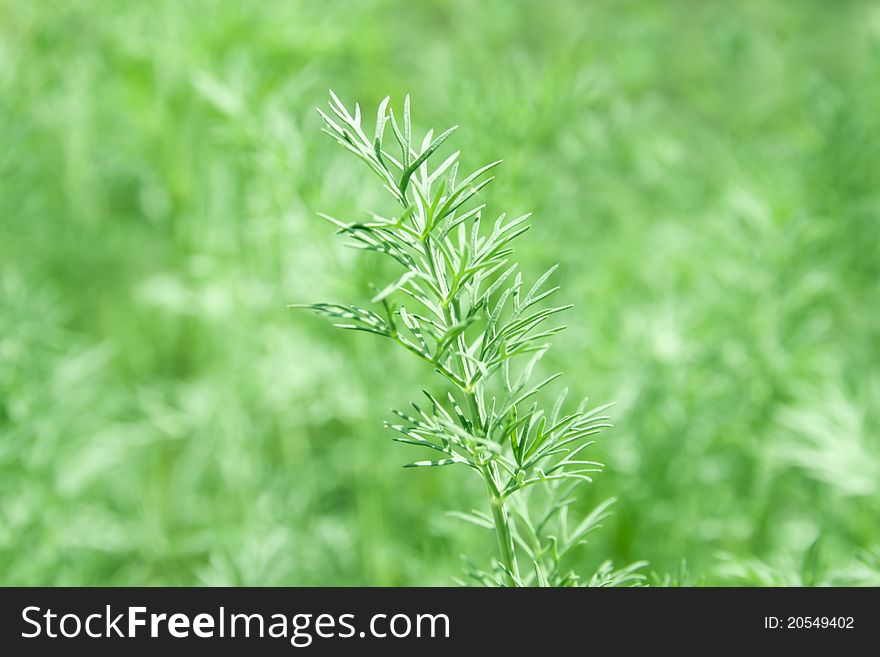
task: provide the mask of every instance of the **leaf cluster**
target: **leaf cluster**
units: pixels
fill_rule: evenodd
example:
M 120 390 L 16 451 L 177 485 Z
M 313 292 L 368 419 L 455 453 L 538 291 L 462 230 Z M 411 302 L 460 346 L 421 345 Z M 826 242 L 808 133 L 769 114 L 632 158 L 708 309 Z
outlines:
M 572 488 L 601 470 L 603 464 L 583 457 L 595 434 L 608 425 L 605 406 L 590 409 L 585 400 L 572 410 L 564 410 L 567 394 L 563 389 L 548 412 L 535 400 L 560 374 L 532 381 L 537 363 L 548 347 L 548 339 L 566 327 L 556 322 L 558 315 L 572 306 L 546 304 L 559 288 L 547 284 L 556 268 L 552 267 L 528 287 L 513 258 L 512 242 L 529 230 L 529 215 L 485 219 L 485 205 L 473 202 L 478 193 L 493 180 L 492 174 L 501 161 L 491 162 L 465 175 L 460 173 L 459 150 L 441 159 L 439 152 L 458 126 L 451 127 L 435 137 L 431 130 L 419 141 L 413 134 L 409 96 L 405 99 L 401 116 L 397 118 L 386 97 L 379 105 L 374 126 L 368 136 L 359 104 L 350 112 L 332 91 L 328 112 L 320 110 L 325 132 L 367 165 L 400 208 L 392 217 L 371 213 L 365 221 L 343 221 L 324 214 L 351 247 L 380 253 L 394 260 L 400 272 L 372 296 L 372 309 L 346 304 L 311 304 L 304 307 L 334 319 L 340 328 L 371 333 L 388 338 L 427 363 L 451 384 L 442 396 L 424 390 L 424 402 L 414 403 L 409 411 L 395 411 L 398 421 L 385 423 L 397 433 L 396 441 L 432 450 L 436 457 L 409 463 L 407 467 L 436 467 L 459 464 L 478 472 L 487 482 L 492 504 L 509 504 L 513 516 L 511 542 L 536 565 L 531 573 L 508 572 L 514 583 L 566 584 L 575 581 L 558 570 L 561 562 L 605 516 L 607 505 L 603 505 L 569 531 L 567 517 Z M 530 517 L 527 490 L 541 484 L 550 505 L 537 520 Z M 487 514 L 470 515 L 472 521 L 493 526 Z M 560 526 L 556 534 L 547 533 L 552 520 Z

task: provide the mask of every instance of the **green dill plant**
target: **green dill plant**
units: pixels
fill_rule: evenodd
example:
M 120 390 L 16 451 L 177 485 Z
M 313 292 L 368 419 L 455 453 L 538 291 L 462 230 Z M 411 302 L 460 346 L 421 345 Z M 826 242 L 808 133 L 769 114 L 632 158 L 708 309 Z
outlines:
M 604 466 L 584 456 L 596 433 L 608 426 L 607 405 L 591 409 L 585 400 L 571 410 L 564 389 L 547 411 L 535 400 L 560 374 L 533 381 L 536 365 L 549 346 L 547 341 L 565 328 L 554 320 L 571 305 L 547 305 L 559 288 L 548 284 L 555 265 L 528 286 L 513 259 L 511 243 L 529 229 L 529 215 L 485 221 L 485 205 L 474 202 L 480 190 L 491 182 L 499 159 L 463 176 L 459 170 L 459 151 L 442 158 L 437 154 L 458 127 L 415 139 L 408 95 L 398 121 L 386 97 L 379 105 L 372 134 L 368 136 L 359 104 L 350 112 L 332 91 L 328 113 L 319 109 L 325 132 L 371 168 L 401 210 L 393 217 L 370 213 L 369 221 L 347 222 L 323 214 L 355 248 L 377 252 L 396 261 L 400 274 L 371 297 L 372 309 L 340 303 L 296 304 L 332 318 L 339 327 L 385 337 L 435 369 L 443 391 L 429 392 L 407 412 L 394 411 L 398 419 L 385 425 L 397 432 L 393 440 L 433 451 L 434 458 L 411 462 L 406 467 L 462 466 L 483 480 L 488 508 L 452 514 L 495 533 L 498 563 L 487 570 L 467 566 L 471 583 L 508 586 L 618 585 L 640 582 L 641 562 L 618 570 L 607 561 L 586 580 L 565 567 L 566 559 L 608 515 L 609 499 L 578 522 L 569 517 L 577 486 L 589 482 Z

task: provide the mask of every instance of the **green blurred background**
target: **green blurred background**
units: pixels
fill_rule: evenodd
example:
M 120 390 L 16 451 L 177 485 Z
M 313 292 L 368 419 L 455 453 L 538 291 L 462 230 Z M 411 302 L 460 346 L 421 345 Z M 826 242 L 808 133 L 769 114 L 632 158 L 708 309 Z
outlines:
M 880 584 L 880 8 L 871 2 L 514 2 L 507 0 L 408 2 L 20 2 L 0 1 L 0 583 L 16 585 L 386 585 L 449 584 L 460 571 L 462 554 L 486 564 L 493 538 L 444 514 L 483 504 L 482 487 L 463 470 L 401 470 L 418 452 L 391 442 L 380 422 L 424 387 L 426 370 L 378 339 L 333 330 L 328 323 L 285 309 L 289 302 L 333 300 L 363 303 L 388 271 L 374 258 L 342 248 L 317 211 L 351 219 L 380 202 L 381 191 L 367 170 L 320 132 L 314 107 L 326 101 L 328 87 L 372 113 L 382 96 L 412 94 L 416 129 L 462 125 L 454 140 L 469 168 L 504 157 L 498 180 L 484 194 L 491 211 L 535 212 L 536 224 L 517 252 L 529 275 L 559 261 L 560 299 L 577 305 L 542 367 L 562 370 L 571 390 L 598 403 L 615 400 L 614 428 L 601 436 L 593 455 L 609 465 L 579 502 L 583 509 L 617 495 L 615 517 L 581 551 L 573 567 L 585 573 L 600 562 L 644 559 L 673 582 L 721 584 Z

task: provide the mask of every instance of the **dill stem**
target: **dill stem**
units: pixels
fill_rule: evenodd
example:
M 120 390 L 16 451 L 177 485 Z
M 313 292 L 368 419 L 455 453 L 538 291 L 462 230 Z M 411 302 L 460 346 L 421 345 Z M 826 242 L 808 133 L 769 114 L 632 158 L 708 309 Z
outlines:
M 500 561 L 508 571 L 503 578 L 511 585 L 516 585 L 509 572 L 518 577 L 518 567 L 505 500 L 497 484 L 494 464 L 488 463 L 483 465 L 481 472 L 486 483 L 498 546 Z M 459 335 L 457 339 L 460 354 L 458 359 L 464 386 L 459 385 L 466 398 L 474 431 L 482 433 L 484 422 L 475 393 L 472 387 L 472 373 L 470 365 L 464 355 L 466 348 L 463 337 Z M 421 241 L 432 276 L 439 282 L 438 272 L 429 241 L 430 237 L 426 236 Z M 441 299 L 442 316 L 447 328 L 453 326 L 457 318 L 453 315 L 448 303 Z
M 503 496 L 499 492 L 491 466 L 487 465 L 482 472 L 486 482 L 489 495 L 489 502 L 492 514 L 498 544 L 500 560 L 507 570 L 514 575 L 518 577 L 518 567 L 509 523 L 509 519 Z M 509 574 L 505 574 L 505 578 L 511 586 L 516 584 Z

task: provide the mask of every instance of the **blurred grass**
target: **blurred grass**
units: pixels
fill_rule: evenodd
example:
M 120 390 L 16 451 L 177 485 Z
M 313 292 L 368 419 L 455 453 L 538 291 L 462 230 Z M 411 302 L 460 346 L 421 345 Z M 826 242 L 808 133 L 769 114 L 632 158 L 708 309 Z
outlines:
M 683 558 L 694 581 L 745 584 L 880 583 L 880 222 L 880 78 L 880 10 L 870 2 L 448 2 L 323 2 L 0 2 L 0 582 L 7 584 L 447 584 L 458 572 L 462 553 L 479 562 L 489 558 L 492 541 L 442 514 L 480 504 L 481 494 L 462 472 L 403 472 L 408 454 L 380 426 L 390 407 L 406 404 L 428 374 L 380 342 L 337 333 L 322 322 L 286 311 L 287 302 L 368 297 L 367 282 L 384 276 L 376 261 L 341 249 L 315 212 L 348 216 L 380 202 L 372 179 L 320 133 L 313 108 L 325 101 L 327 87 L 372 109 L 382 96 L 412 94 L 418 129 L 461 124 L 456 144 L 469 167 L 504 157 L 500 179 L 486 191 L 490 210 L 534 211 L 538 223 L 517 250 L 528 273 L 559 261 L 563 297 L 577 306 L 544 366 L 563 369 L 574 391 L 599 403 L 616 399 L 615 428 L 601 437 L 596 451 L 608 464 L 583 506 L 617 495 L 616 516 L 579 555 L 584 568 L 604 560 L 648 559 L 657 573 L 676 572 Z

